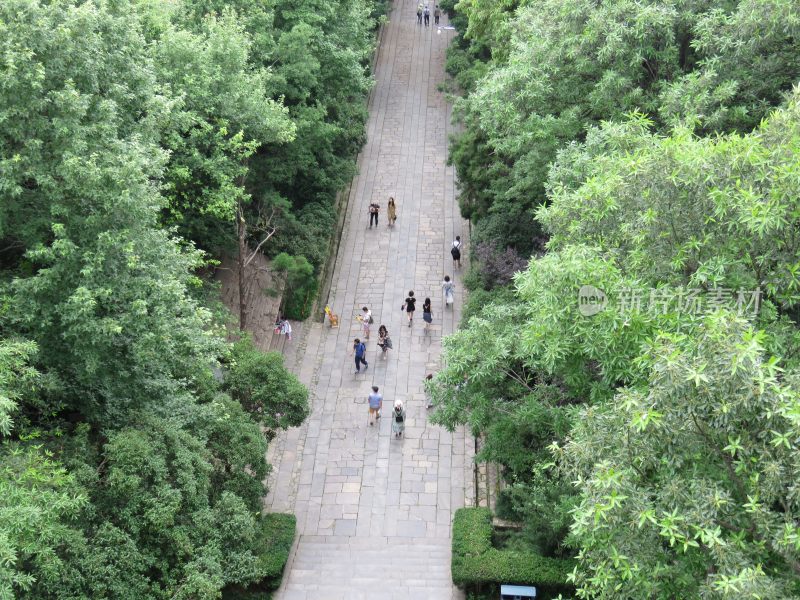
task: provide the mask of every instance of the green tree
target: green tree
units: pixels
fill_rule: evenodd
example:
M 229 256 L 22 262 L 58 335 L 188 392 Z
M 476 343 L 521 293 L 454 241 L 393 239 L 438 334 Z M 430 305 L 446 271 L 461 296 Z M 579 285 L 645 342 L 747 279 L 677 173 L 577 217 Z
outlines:
M 796 8 L 791 0 L 768 2 L 694 2 L 610 0 L 599 2 L 547 0 L 528 2 L 512 13 L 513 4 L 499 3 L 492 7 L 474 0 L 456 5 L 468 18 L 464 40 L 480 49 L 497 38 L 506 40 L 485 68 L 474 65 L 487 58 L 476 51 L 471 59 L 452 66 L 484 74 L 460 103 L 459 109 L 466 131 L 454 141 L 451 157 L 463 185 L 459 200 L 476 224 L 478 237 L 485 226 L 494 225 L 491 238 L 510 241 L 521 253 L 538 249 L 534 242 L 514 235 L 516 219 L 498 220 L 512 210 L 529 212 L 544 201 L 549 167 L 559 150 L 576 141 L 582 141 L 588 128 L 603 121 L 619 119 L 627 112 L 639 111 L 650 116 L 662 132 L 677 123 L 691 124 L 703 135 L 719 132 L 749 130 L 779 104 L 799 76 Z
M 234 346 L 228 372 L 225 378 L 225 387 L 229 392 L 255 420 L 271 430 L 299 425 L 309 413 L 308 391 L 293 374 L 284 369 L 282 354 L 274 352 L 262 352 L 255 348 L 249 338 L 244 338 Z
M 797 483 L 798 456 L 798 381 L 796 372 L 781 373 L 777 360 L 765 355 L 764 337 L 734 315 L 721 312 L 706 319 L 701 328 L 683 333 L 659 335 L 639 360 L 650 371 L 643 385 L 620 390 L 611 402 L 579 411 L 567 444 L 554 448 L 567 470 L 580 483 L 581 501 L 574 513 L 573 533 L 581 548 L 581 566 L 575 577 L 581 598 L 663 598 L 686 597 L 733 598 L 795 598 L 800 591 Z

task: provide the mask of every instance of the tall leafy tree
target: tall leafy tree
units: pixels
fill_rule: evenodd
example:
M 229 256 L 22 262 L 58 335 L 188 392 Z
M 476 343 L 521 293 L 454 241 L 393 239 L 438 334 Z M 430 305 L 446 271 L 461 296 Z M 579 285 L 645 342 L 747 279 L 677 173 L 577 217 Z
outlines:
M 474 67 L 474 61 L 486 60 L 479 54 L 472 60 L 453 63 L 451 68 L 484 74 L 469 89 L 459 108 L 467 132 L 454 140 L 451 158 L 464 185 L 460 200 L 466 214 L 477 221 L 476 240 L 499 239 L 526 253 L 541 249 L 540 233 L 534 225 L 534 236 L 519 236 L 515 225 L 546 199 L 544 191 L 549 168 L 558 151 L 573 141 L 582 141 L 588 128 L 605 120 L 617 119 L 635 110 L 649 115 L 660 129 L 680 122 L 691 124 L 698 133 L 750 130 L 782 99 L 800 75 L 797 59 L 797 21 L 792 0 L 769 2 L 695 2 L 610 0 L 601 2 L 544 0 L 525 3 L 512 13 L 504 3 L 490 8 L 474 1 L 455 6 L 469 17 L 465 34 L 470 44 L 480 47 L 500 36 L 509 40 L 485 67 Z

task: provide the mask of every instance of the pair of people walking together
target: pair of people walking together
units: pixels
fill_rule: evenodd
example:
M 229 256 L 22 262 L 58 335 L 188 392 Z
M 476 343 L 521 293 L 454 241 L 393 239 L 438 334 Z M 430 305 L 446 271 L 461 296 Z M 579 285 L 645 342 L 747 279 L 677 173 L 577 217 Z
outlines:
M 383 398 L 379 391 L 378 386 L 372 386 L 372 391 L 368 397 L 368 420 L 369 426 L 373 426 L 381 416 L 381 411 L 383 402 Z M 396 438 L 403 435 L 405 427 L 405 422 L 406 414 L 401 400 L 396 400 L 392 414 L 392 432 Z
M 368 210 L 369 218 L 369 228 L 376 227 L 378 226 L 378 219 L 381 207 L 377 202 L 374 201 L 369 204 Z M 390 196 L 387 207 L 388 225 L 390 227 L 394 227 L 397 217 L 397 213 L 396 204 L 394 198 Z

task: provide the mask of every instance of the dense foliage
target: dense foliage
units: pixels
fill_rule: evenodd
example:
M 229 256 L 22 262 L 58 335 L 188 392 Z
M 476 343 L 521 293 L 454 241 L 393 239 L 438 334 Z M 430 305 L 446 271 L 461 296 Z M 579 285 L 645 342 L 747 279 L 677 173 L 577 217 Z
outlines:
M 367 62 L 377 5 L 367 0 L 282 2 L 11 0 L 0 4 L 0 493 L 0 598 L 219 598 L 224 590 L 267 589 L 279 577 L 293 536 L 294 523 L 261 517 L 267 432 L 301 423 L 308 411 L 307 390 L 285 370 L 279 356 L 259 353 L 245 340 L 231 347 L 224 338 L 226 320 L 200 277 L 213 254 L 237 245 L 237 220 L 247 220 L 248 249 L 269 229 L 277 252 L 296 228 L 305 232 L 292 247 L 293 278 L 312 277 L 325 253 L 335 191 L 352 170 L 352 158 L 363 137 L 363 99 L 370 83 Z
M 492 543 L 493 530 L 490 510 L 483 508 L 461 508 L 456 511 L 453 522 L 452 559 L 452 571 L 453 581 L 460 586 L 478 587 L 482 584 L 500 582 L 515 584 L 536 585 L 538 597 L 546 597 L 548 593 L 562 591 L 569 586 L 563 584 L 574 565 L 574 560 L 549 558 L 530 552 L 523 552 L 512 549 L 496 549 Z
M 493 2 L 462 0 L 452 8 L 462 33 L 450 51 L 449 67 L 466 94 L 459 102 L 465 132 L 453 142 L 451 157 L 462 179 L 461 212 L 476 221 L 475 252 L 479 268 L 466 279 L 474 289 L 461 329 L 445 341 L 444 367 L 431 389 L 439 404 L 434 419 L 450 428 L 465 422 L 484 439 L 478 459 L 499 463 L 507 483 L 497 508 L 522 522 L 525 545 L 542 556 L 578 558 L 570 579 L 581 598 L 793 598 L 800 595 L 800 523 L 797 487 L 800 464 L 800 363 L 798 229 L 800 225 L 800 91 L 791 91 L 799 76 L 796 2 L 549 1 Z M 512 268 L 521 269 L 509 287 L 503 287 Z
M 636 110 L 649 114 L 659 131 L 666 131 L 677 122 L 690 123 L 698 133 L 751 130 L 795 83 L 800 72 L 799 23 L 795 0 L 678 2 L 673 0 L 605 0 L 598 2 L 579 0 L 509 0 L 502 2 L 463 0 L 454 6 L 463 30 L 449 55 L 448 68 L 468 94 L 458 104 L 465 130 L 454 142 L 450 159 L 458 170 L 462 213 L 476 222 L 475 240 L 502 242 L 525 254 L 542 249 L 547 234 L 533 218 L 534 209 L 546 200 L 545 189 L 550 164 L 564 144 L 583 140 L 589 127 Z

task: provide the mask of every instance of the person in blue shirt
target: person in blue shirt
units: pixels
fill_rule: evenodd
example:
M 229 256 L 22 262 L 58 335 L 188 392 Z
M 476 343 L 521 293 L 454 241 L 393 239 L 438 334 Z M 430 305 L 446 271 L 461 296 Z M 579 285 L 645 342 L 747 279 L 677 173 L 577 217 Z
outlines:
M 380 418 L 380 411 L 382 407 L 382 403 L 383 399 L 381 394 L 379 394 L 379 388 L 376 386 L 372 386 L 372 393 L 368 396 L 369 410 L 369 425 L 372 426 L 377 418 Z
M 355 338 L 353 348 L 353 352 L 355 355 L 355 369 L 354 374 L 360 374 L 360 365 L 363 363 L 366 372 L 368 368 L 368 364 L 365 359 L 366 347 L 364 343 L 359 340 L 361 339 Z

